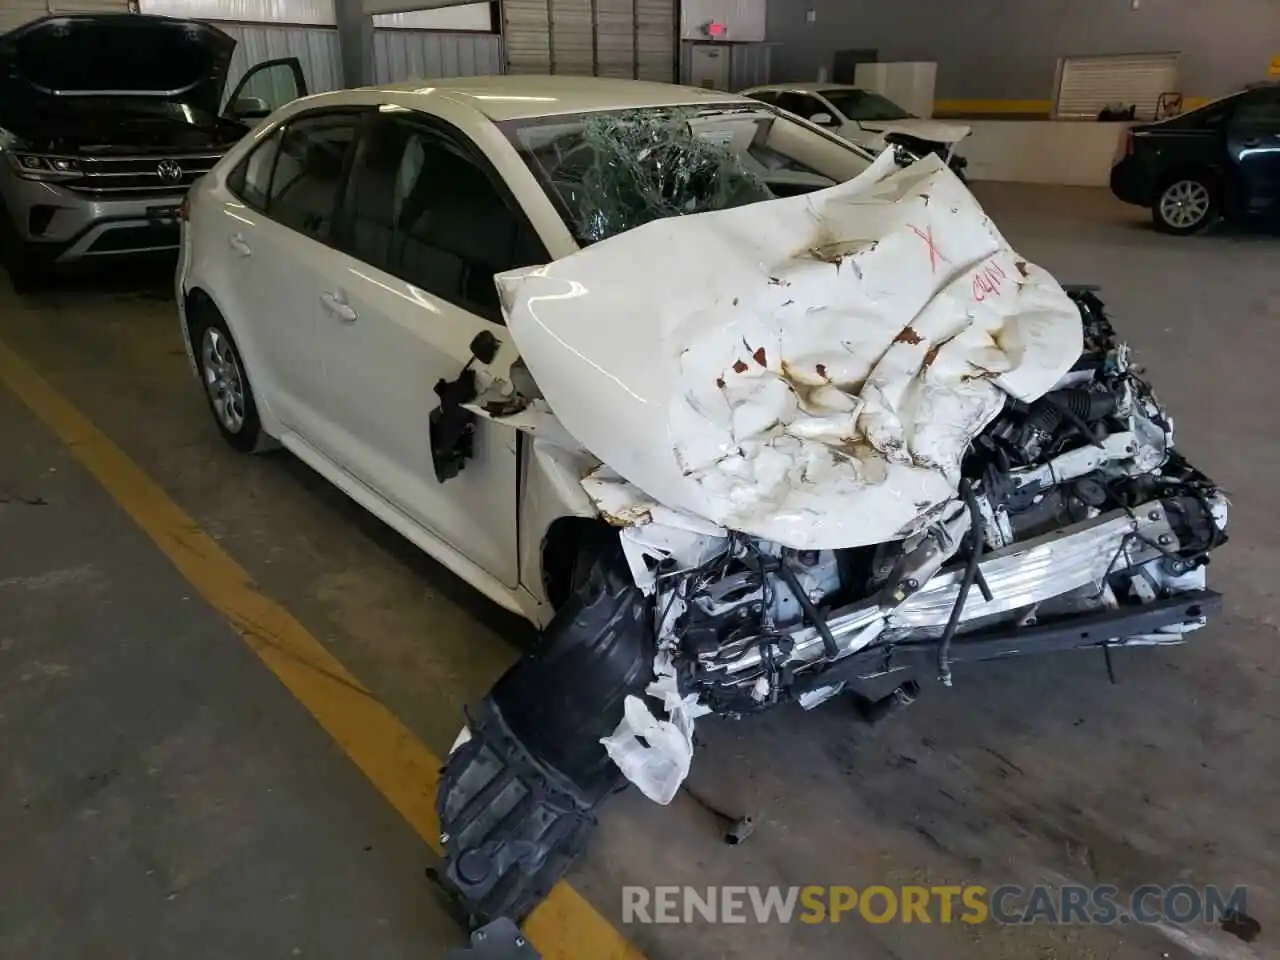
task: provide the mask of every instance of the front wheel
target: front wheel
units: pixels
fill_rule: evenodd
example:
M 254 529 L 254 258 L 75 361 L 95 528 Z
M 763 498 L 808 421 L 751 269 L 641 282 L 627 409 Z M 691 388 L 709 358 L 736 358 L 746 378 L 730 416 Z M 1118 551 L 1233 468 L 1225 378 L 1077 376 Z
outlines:
M 196 345 L 199 370 L 209 407 L 219 431 L 228 444 L 240 452 L 252 452 L 259 448 L 263 435 L 255 400 L 241 357 L 223 318 L 209 307 L 200 312 L 204 315 L 194 324 L 193 335 Z
M 1190 235 L 1203 229 L 1217 217 L 1219 207 L 1216 185 L 1203 175 L 1193 174 L 1172 179 L 1161 192 L 1152 208 L 1153 221 L 1156 228 L 1162 232 L 1177 235 Z

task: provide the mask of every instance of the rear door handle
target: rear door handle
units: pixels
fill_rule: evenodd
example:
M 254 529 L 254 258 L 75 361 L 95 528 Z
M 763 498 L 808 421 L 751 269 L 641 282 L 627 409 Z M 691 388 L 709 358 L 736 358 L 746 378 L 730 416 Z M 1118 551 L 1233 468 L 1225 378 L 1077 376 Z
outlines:
M 251 247 L 241 234 L 237 233 L 229 238 L 229 244 L 234 251 L 241 256 L 247 256 L 251 255 Z
M 345 295 L 340 291 L 326 291 L 321 293 L 320 298 L 323 305 L 327 310 L 343 321 L 349 323 L 356 321 L 358 317 L 357 311 L 346 302 Z

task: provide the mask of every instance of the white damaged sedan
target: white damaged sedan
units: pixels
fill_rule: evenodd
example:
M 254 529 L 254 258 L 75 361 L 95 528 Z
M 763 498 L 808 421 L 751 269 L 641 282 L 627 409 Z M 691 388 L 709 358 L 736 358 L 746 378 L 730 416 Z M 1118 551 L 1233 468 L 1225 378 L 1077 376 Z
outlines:
M 869 720 L 912 701 L 928 678 L 951 686 L 956 665 L 1046 651 L 1178 643 L 1221 604 L 1204 577 L 1208 553 L 1226 541 L 1227 499 L 1173 449 L 1173 424 L 1089 289 L 1066 289 L 1014 252 L 962 183 L 934 156 L 870 155 L 802 120 L 750 99 L 666 85 L 567 77 L 493 77 L 331 93 L 297 101 L 271 117 L 197 185 L 188 199 L 177 285 L 183 335 L 219 431 L 240 451 L 282 445 L 491 598 L 538 624 L 542 638 L 477 707 L 449 758 L 438 796 L 449 887 L 475 918 L 523 917 L 569 867 L 601 802 L 629 781 L 659 803 L 670 802 L 689 770 L 699 715 L 745 716 L 788 701 L 810 709 L 835 696 L 851 697 Z

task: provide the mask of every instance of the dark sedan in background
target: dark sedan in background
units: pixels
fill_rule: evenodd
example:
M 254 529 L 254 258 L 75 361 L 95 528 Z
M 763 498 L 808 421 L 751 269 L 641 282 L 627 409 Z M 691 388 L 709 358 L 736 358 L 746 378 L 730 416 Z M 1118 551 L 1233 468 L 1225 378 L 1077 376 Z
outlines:
M 1124 202 L 1150 208 L 1156 228 L 1168 233 L 1184 235 L 1197 232 L 1222 216 L 1235 220 L 1251 217 L 1280 217 L 1280 84 L 1268 84 L 1246 90 L 1168 120 L 1134 127 L 1128 132 L 1125 153 L 1111 171 L 1111 191 Z

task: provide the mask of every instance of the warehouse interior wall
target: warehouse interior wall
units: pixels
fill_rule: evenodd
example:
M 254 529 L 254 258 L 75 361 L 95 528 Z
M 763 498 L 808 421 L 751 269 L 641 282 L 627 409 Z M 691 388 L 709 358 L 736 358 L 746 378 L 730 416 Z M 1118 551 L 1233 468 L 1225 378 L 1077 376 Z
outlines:
M 1052 96 L 1057 61 L 1062 56 L 1180 51 L 1179 86 L 1188 97 L 1213 97 L 1265 78 L 1270 60 L 1280 54 L 1280 0 L 1136 0 L 1106 0 L 894 0 L 768 0 L 767 39 L 775 44 L 771 69 L 774 81 L 816 80 L 820 66 L 830 66 L 836 49 L 877 48 L 880 60 L 930 60 L 938 63 L 936 96 L 941 100 L 1048 101 Z

